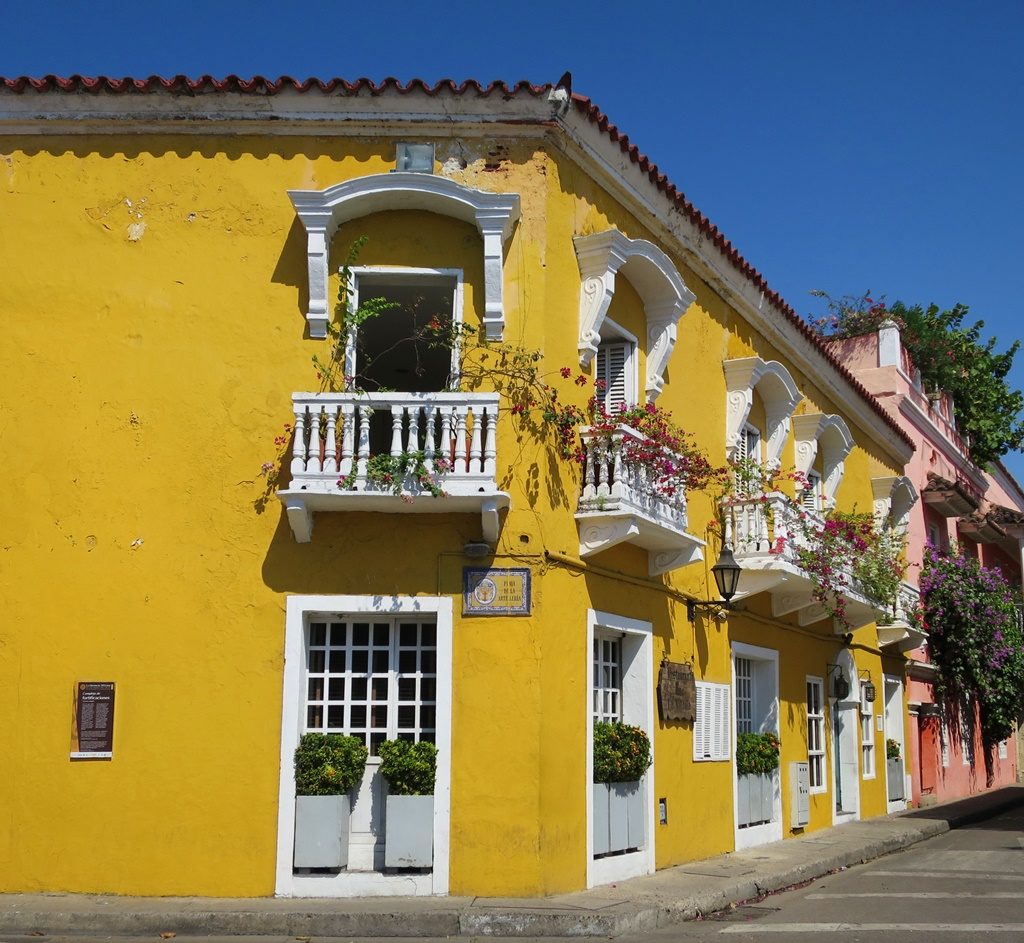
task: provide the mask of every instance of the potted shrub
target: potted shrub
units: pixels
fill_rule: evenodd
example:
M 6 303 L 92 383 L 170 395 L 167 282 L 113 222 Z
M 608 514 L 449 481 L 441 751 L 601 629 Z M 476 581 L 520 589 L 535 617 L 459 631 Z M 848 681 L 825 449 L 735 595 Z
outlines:
M 354 737 L 335 734 L 307 733 L 302 736 L 294 757 L 296 797 L 294 868 L 341 868 L 347 866 L 350 805 L 349 793 L 361 780 L 366 764 L 368 752 L 362 740 Z
M 385 866 L 397 868 L 428 868 L 432 866 L 433 841 L 433 796 L 436 773 L 437 746 L 427 741 L 413 742 L 399 739 L 385 741 L 379 746 L 380 771 L 388 783 L 385 825 Z
M 759 733 L 741 733 L 737 735 L 736 756 L 737 771 L 738 813 L 739 825 L 743 827 L 772 821 L 774 811 L 774 771 L 779 767 L 780 741 L 774 732 Z
M 593 743 L 593 851 L 595 855 L 621 852 L 644 847 L 644 811 L 641 780 L 652 761 L 649 737 L 641 728 L 618 722 L 598 722 L 594 724 Z
M 887 776 L 888 801 L 897 801 L 905 798 L 905 782 L 900 745 L 898 741 L 889 737 L 886 742 Z

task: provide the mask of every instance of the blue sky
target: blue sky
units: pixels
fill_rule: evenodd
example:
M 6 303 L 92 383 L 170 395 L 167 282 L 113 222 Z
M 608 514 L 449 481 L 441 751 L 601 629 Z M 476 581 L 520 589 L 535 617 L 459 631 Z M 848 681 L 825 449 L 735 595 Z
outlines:
M 809 291 L 821 288 L 836 296 L 867 291 L 908 302 L 966 303 L 1004 348 L 1023 334 L 1020 298 L 1024 251 L 1024 3 L 953 3 L 948 0 L 850 3 L 586 3 L 581 2 L 481 4 L 279 2 L 161 4 L 68 1 L 8 6 L 0 39 L 0 74 L 215 75 L 344 77 L 555 81 L 568 68 L 575 90 L 596 102 L 803 315 L 822 313 Z M 1018 479 L 1024 481 L 1024 455 L 1005 459 Z M 1024 352 L 1010 379 L 1024 389 Z

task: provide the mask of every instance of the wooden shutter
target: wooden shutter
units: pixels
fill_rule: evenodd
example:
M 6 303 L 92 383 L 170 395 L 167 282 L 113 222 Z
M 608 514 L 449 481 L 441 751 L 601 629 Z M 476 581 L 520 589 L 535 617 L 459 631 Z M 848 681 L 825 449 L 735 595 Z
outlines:
M 632 346 L 627 342 L 601 343 L 597 352 L 596 378 L 606 385 L 599 396 L 609 412 L 617 410 L 622 406 L 628 405 L 629 393 L 627 389 L 627 366 Z
M 802 493 L 801 500 L 802 506 L 805 511 L 816 513 L 819 509 L 819 493 L 821 485 L 821 477 L 817 474 L 812 472 L 807 475 L 808 486 Z
M 730 755 L 730 715 L 729 711 L 730 697 L 729 685 L 696 682 L 697 705 L 696 718 L 694 725 L 694 742 L 693 757 L 694 761 L 728 760 Z

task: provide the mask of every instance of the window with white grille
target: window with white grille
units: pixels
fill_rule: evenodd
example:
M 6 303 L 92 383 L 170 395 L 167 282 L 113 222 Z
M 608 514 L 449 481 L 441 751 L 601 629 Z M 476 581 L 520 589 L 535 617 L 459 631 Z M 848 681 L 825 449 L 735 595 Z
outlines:
M 622 676 L 621 637 L 595 633 L 593 659 L 593 722 L 618 722 L 622 720 Z
M 609 413 L 617 411 L 620 407 L 631 406 L 634 396 L 631 365 L 632 367 L 634 345 L 627 341 L 603 342 L 599 345 L 595 361 L 595 376 L 600 385 L 596 394 Z
M 1007 740 L 1003 740 L 998 743 L 998 759 L 1002 760 L 1006 760 L 1008 757 L 1007 744 Z
M 875 740 L 873 704 L 866 697 L 863 685 L 861 689 L 860 718 L 862 761 L 862 777 L 866 779 L 875 777 Z
M 825 792 L 825 749 L 824 728 L 825 722 L 824 709 L 823 682 L 821 678 L 807 677 L 806 682 L 807 737 L 808 749 L 809 783 L 811 792 Z
M 436 689 L 436 626 L 432 622 L 404 621 L 345 621 L 310 621 L 307 632 L 305 732 L 341 733 L 361 738 L 374 757 L 381 742 L 387 739 L 435 741 Z
M 730 759 L 730 721 L 729 714 L 730 694 L 729 685 L 700 682 L 696 682 L 696 716 L 693 733 L 694 742 L 693 757 L 694 761 L 717 761 Z
M 753 717 L 753 682 L 751 660 L 747 658 L 737 657 L 735 661 L 736 693 L 736 727 L 737 733 L 749 733 L 754 732 Z

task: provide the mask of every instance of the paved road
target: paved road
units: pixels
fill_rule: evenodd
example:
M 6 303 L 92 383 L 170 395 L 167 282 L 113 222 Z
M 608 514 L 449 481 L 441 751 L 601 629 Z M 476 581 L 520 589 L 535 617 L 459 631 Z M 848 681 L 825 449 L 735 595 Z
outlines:
M 699 921 L 676 925 L 654 933 L 619 938 L 622 943 L 671 943 L 684 940 L 723 943 L 793 943 L 898 940 L 902 943 L 972 943 L 977 940 L 1024 942 L 1024 807 L 974 826 L 961 828 L 876 861 L 822 878 L 806 886 L 772 896 Z M 160 943 L 159 937 L 34 936 L 0 933 L 0 943 L 95 943 L 105 939 L 121 943 Z M 179 936 L 176 943 L 305 943 L 309 937 L 205 937 Z M 376 938 L 368 943 L 433 943 L 425 938 L 390 940 Z M 315 937 L 311 943 L 334 943 L 329 938 Z

